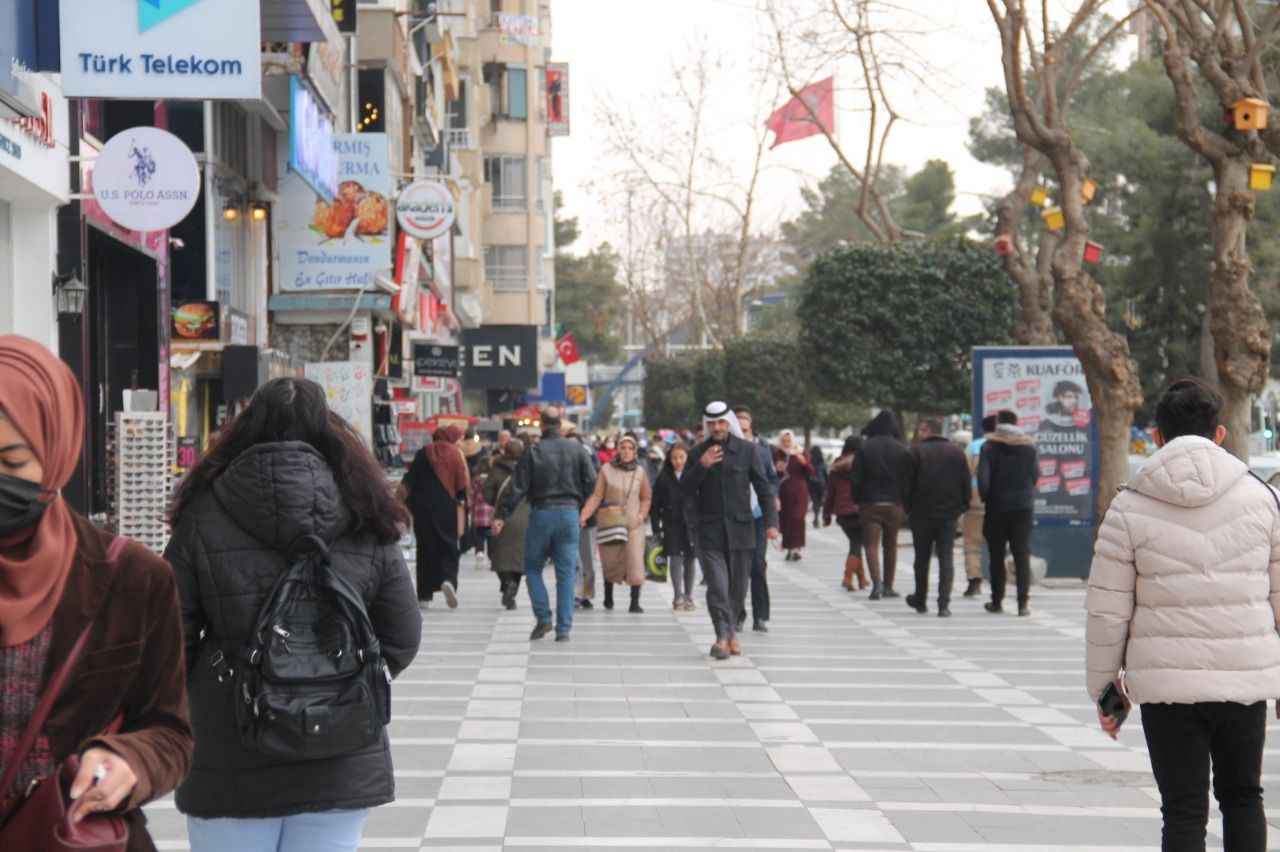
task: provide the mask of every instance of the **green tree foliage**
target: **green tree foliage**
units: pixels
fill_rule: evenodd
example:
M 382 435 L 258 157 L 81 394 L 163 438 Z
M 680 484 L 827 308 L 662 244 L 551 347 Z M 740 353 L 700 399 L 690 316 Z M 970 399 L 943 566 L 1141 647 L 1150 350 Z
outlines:
M 955 200 L 954 172 L 945 160 L 931 159 L 918 171 L 905 181 L 901 194 L 892 201 L 898 223 L 904 230 L 921 234 L 931 238 L 944 238 L 962 235 L 966 223 L 958 222 L 951 208 Z
M 817 391 L 827 399 L 862 400 L 883 407 L 927 413 L 948 413 L 969 410 L 971 381 L 970 350 L 976 345 L 998 345 L 1010 342 L 1013 323 L 1013 289 L 990 248 L 956 240 L 949 243 L 908 243 L 890 247 L 865 245 L 841 248 L 817 260 L 811 267 L 797 307 L 802 333 Z
M 561 198 L 558 192 L 555 197 L 556 216 L 554 223 L 555 241 L 556 311 L 558 322 L 564 331 L 573 333 L 584 359 L 608 362 L 620 360 L 622 353 L 623 340 L 620 334 L 625 312 L 625 288 L 618 282 L 619 257 L 609 244 L 605 243 L 580 256 L 566 251 L 581 236 L 577 218 L 563 218 L 559 214 L 562 205 Z

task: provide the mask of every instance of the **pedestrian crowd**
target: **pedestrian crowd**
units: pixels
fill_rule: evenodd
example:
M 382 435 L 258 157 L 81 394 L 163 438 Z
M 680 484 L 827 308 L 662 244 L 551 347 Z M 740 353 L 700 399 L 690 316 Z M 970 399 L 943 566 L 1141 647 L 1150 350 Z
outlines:
M 976 438 L 924 417 L 909 444 L 894 413 L 881 411 L 831 461 L 784 430 L 773 444 L 756 434 L 751 410 L 712 401 L 696 429 L 584 439 L 555 405 L 543 410 L 537 433 L 499 434 L 493 446 L 452 427 L 440 428 L 394 487 L 357 432 L 329 408 L 321 386 L 298 377 L 270 380 L 222 431 L 177 488 L 169 520 L 173 535 L 163 556 L 98 529 L 61 497 L 80 459 L 86 416 L 82 390 L 64 362 L 24 337 L 0 338 L 0 849 L 154 851 L 141 806 L 175 791 L 193 852 L 355 852 L 371 809 L 395 800 L 395 773 L 388 735 L 393 681 L 413 662 L 422 641 L 423 611 L 439 594 L 450 609 L 458 606 L 460 555 L 474 548 L 498 576 L 498 605 L 513 609 L 523 579 L 536 617 L 530 640 L 570 641 L 575 611 L 594 607 L 598 564 L 605 608 L 613 608 L 618 584 L 628 587 L 629 613 L 642 614 L 642 588 L 660 553 L 676 611 L 695 611 L 695 589 L 704 585 L 714 661 L 740 656 L 749 603 L 755 632 L 769 631 L 768 554 L 775 540 L 789 562 L 803 559 L 810 511 L 816 526 L 836 522 L 848 541 L 841 586 L 876 601 L 896 598 L 898 534 L 906 526 L 914 542 L 914 586 L 904 603 L 927 614 L 932 560 L 938 560 L 937 615 L 950 614 L 956 541 L 963 541 L 967 598 L 980 596 L 985 571 L 991 586 L 986 612 L 999 615 L 1012 573 L 1019 616 L 1028 616 L 1038 461 L 1036 443 L 1010 411 L 990 415 Z M 1157 451 L 1113 500 L 1099 531 L 1087 593 L 1087 685 L 1103 732 L 1115 738 L 1137 704 L 1164 816 L 1163 850 L 1204 850 L 1210 787 L 1223 814 L 1223 845 L 1229 852 L 1259 852 L 1267 847 L 1261 783 L 1267 700 L 1280 698 L 1280 495 L 1224 449 L 1223 398 L 1204 382 L 1186 380 L 1172 384 L 1155 404 Z M 416 582 L 405 564 L 400 540 L 411 529 L 417 540 Z M 554 569 L 554 606 L 544 575 L 548 562 Z

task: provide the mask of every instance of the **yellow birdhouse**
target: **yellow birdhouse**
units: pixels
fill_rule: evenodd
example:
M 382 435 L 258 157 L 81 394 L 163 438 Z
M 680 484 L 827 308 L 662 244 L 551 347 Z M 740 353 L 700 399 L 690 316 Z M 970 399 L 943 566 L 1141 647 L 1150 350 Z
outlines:
M 1250 177 L 1249 184 L 1251 189 L 1259 191 L 1269 191 L 1272 187 L 1273 179 L 1278 167 L 1272 165 L 1255 163 L 1250 165 Z
M 1029 199 L 1030 204 L 1038 208 L 1042 208 L 1048 200 L 1048 191 L 1043 187 L 1037 187 L 1032 190 Z
M 1055 232 L 1061 230 L 1065 227 L 1065 215 L 1063 211 L 1060 207 L 1052 207 L 1043 211 L 1041 215 L 1048 230 Z
M 1243 98 L 1233 104 L 1232 111 L 1235 128 L 1242 131 L 1265 129 L 1268 125 L 1269 104 L 1265 101 L 1255 98 Z
M 1097 182 L 1092 179 L 1086 178 L 1082 185 L 1081 192 L 1082 202 L 1087 205 L 1091 203 L 1095 196 L 1098 188 Z

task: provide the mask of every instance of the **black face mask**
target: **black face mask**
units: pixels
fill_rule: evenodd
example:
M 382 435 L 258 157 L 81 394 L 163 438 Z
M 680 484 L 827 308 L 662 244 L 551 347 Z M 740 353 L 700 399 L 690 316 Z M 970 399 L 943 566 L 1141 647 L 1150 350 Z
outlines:
M 43 516 L 49 503 L 41 499 L 44 493 L 39 484 L 5 474 L 0 474 L 0 538 L 5 538 L 36 526 Z

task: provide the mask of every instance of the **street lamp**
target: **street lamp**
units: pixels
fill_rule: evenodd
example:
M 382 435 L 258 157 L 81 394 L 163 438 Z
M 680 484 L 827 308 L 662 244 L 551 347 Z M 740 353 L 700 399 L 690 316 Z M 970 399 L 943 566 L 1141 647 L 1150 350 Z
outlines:
M 69 277 L 55 277 L 55 302 L 59 316 L 83 316 L 88 289 L 74 272 Z

